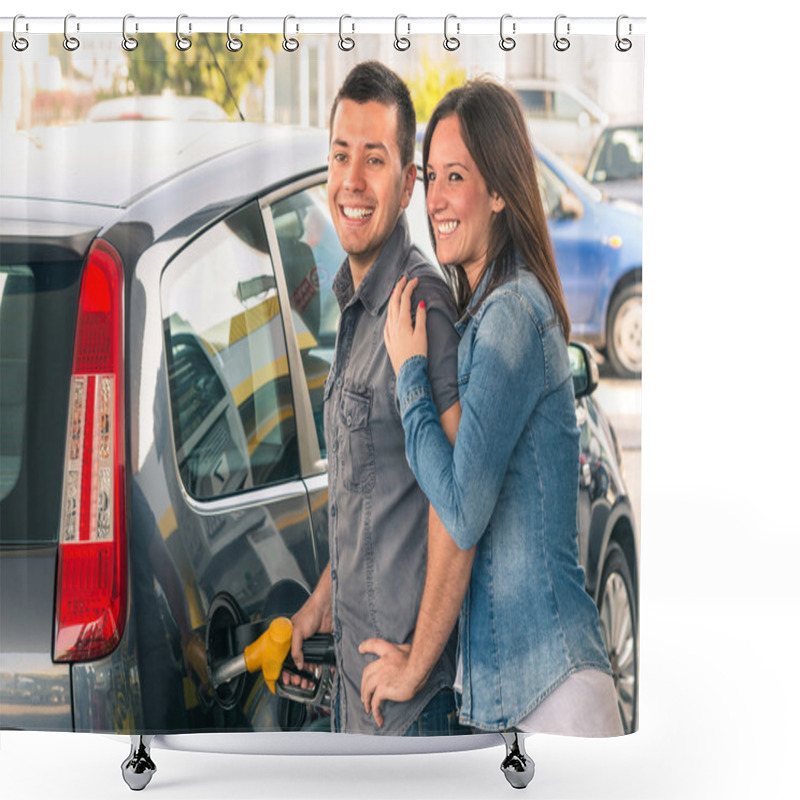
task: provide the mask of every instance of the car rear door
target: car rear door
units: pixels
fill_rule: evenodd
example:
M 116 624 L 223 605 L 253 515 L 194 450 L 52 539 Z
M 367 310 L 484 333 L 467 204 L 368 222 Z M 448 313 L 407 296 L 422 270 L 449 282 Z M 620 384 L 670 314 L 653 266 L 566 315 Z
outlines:
M 39 204 L 35 211 L 25 202 L 3 200 L 0 246 L 0 717 L 3 727 L 48 730 L 73 730 L 69 664 L 53 664 L 52 655 L 58 541 L 72 355 L 83 257 L 97 228 L 86 224 L 45 222 L 57 204 Z

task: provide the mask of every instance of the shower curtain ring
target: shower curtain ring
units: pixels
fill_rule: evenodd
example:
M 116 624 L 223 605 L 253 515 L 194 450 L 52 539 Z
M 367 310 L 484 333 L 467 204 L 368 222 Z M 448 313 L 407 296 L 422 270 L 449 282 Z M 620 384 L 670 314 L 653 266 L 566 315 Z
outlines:
M 64 35 L 63 48 L 71 52 L 77 50 L 80 45 L 80 41 L 75 37 L 70 36 L 68 33 L 68 23 L 71 18 L 75 18 L 76 14 L 66 14 L 64 21 Z M 75 29 L 79 30 L 79 25 L 77 25 Z
M 356 44 L 352 38 L 343 36 L 343 23 L 345 19 L 353 19 L 350 15 L 345 14 L 340 17 L 339 24 L 339 41 L 338 45 L 341 50 L 345 51 L 349 51 L 353 49 Z M 352 33 L 355 29 L 354 23 L 352 26 Z
M 134 37 L 127 36 L 127 21 L 134 18 L 134 15 L 130 14 L 126 14 L 123 19 L 122 30 L 123 39 L 122 40 L 122 47 L 127 51 L 134 51 L 138 46 L 138 40 Z
M 558 30 L 559 20 L 568 18 L 563 13 L 556 16 L 554 24 L 554 34 L 555 40 L 553 44 L 554 48 L 559 52 L 563 52 L 569 49 L 570 45 L 570 41 L 565 37 L 560 37 Z M 569 35 L 570 31 L 570 23 L 567 21 L 566 30 L 566 34 Z
M 231 21 L 240 18 L 236 15 L 232 15 L 228 17 L 227 28 L 227 39 L 226 46 L 229 51 L 234 52 L 238 52 L 243 48 L 243 44 L 242 40 L 232 36 L 231 29 Z
M 188 18 L 188 14 L 179 14 L 176 21 L 176 40 L 175 44 L 176 48 L 182 51 L 188 50 L 192 44 L 191 39 L 184 37 L 181 33 L 180 28 L 181 20 Z M 191 22 L 189 25 L 189 30 L 191 33 Z
M 513 50 L 516 45 L 515 39 L 509 36 L 504 36 L 504 24 L 506 19 L 512 19 L 512 14 L 505 14 L 501 17 L 500 24 L 500 41 L 499 45 L 501 49 L 507 52 Z M 516 25 L 512 21 L 512 33 L 516 33 Z
M 620 33 L 620 24 L 623 19 L 628 19 L 627 15 L 621 15 L 617 18 L 616 25 L 616 37 L 615 48 L 621 52 L 626 52 L 630 50 L 632 46 L 631 40 L 627 38 L 621 38 Z M 632 32 L 632 27 L 630 23 L 628 23 L 628 30 L 629 36 Z
M 21 19 L 25 19 L 24 15 L 18 14 L 13 18 L 12 33 L 13 37 L 12 42 L 12 46 L 16 51 L 21 52 L 27 49 L 29 45 L 28 40 L 17 33 L 17 22 Z
M 395 19 L 395 36 L 394 47 L 399 51 L 405 51 L 409 49 L 411 45 L 410 39 L 406 37 L 400 37 L 398 29 L 400 19 L 407 19 L 407 15 L 398 15 Z M 410 33 L 410 24 L 407 23 L 408 33 Z
M 283 28 L 283 39 L 282 46 L 285 51 L 290 52 L 294 52 L 299 46 L 299 41 L 295 38 L 289 37 L 287 32 L 289 20 L 294 20 L 297 18 L 288 14 L 284 19 Z
M 450 19 L 457 19 L 456 14 L 449 14 L 445 17 L 444 26 L 444 40 L 443 45 L 446 50 L 451 51 L 457 50 L 460 46 L 460 40 L 456 37 L 450 37 L 448 34 L 448 25 Z M 456 33 L 460 33 L 460 23 L 456 22 Z

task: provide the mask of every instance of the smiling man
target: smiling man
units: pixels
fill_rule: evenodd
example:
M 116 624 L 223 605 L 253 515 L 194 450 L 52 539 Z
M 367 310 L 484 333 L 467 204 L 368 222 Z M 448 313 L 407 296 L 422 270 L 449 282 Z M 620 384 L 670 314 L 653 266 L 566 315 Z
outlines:
M 459 418 L 457 375 L 457 334 L 454 327 L 455 305 L 445 283 L 411 242 L 405 215 L 415 183 L 414 146 L 416 119 L 408 88 L 396 74 L 377 62 L 363 62 L 350 71 L 334 101 L 331 114 L 328 197 L 334 223 L 346 257 L 332 285 L 342 312 L 332 365 L 325 387 L 325 431 L 328 456 L 330 562 L 310 599 L 294 617 L 293 659 L 302 668 L 302 641 L 317 632 L 333 631 L 337 662 L 332 725 L 337 732 L 448 735 L 457 726 L 452 683 L 454 675 L 454 640 L 422 682 L 423 689 L 409 702 L 388 702 L 368 715 L 361 700 L 362 673 L 375 655 L 359 652 L 360 643 L 374 637 L 411 645 L 428 567 L 429 580 L 445 581 L 453 559 L 427 559 L 429 519 L 431 534 L 449 540 L 409 468 L 405 456 L 403 430 L 395 396 L 395 379 L 383 338 L 388 301 L 399 278 L 418 279 L 416 299 L 426 301 L 430 380 L 443 425 L 453 442 Z

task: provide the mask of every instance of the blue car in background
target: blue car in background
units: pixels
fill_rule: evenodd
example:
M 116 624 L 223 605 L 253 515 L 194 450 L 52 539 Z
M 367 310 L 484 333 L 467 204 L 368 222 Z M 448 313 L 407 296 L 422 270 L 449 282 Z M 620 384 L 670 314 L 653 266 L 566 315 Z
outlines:
M 544 148 L 537 147 L 540 183 L 557 264 L 566 296 L 574 338 L 591 343 L 605 354 L 614 372 L 621 377 L 641 377 L 642 285 L 642 206 L 620 200 L 612 200 Z

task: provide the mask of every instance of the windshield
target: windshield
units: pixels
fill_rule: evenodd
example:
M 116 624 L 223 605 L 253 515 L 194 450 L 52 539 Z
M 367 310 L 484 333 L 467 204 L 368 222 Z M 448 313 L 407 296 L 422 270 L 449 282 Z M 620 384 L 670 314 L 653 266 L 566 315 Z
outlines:
M 594 152 L 587 171 L 587 178 L 595 183 L 617 180 L 632 180 L 641 179 L 643 174 L 643 126 L 617 128 L 606 131 Z

